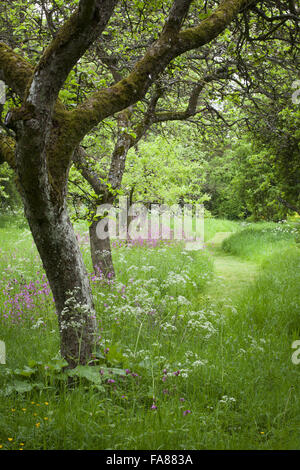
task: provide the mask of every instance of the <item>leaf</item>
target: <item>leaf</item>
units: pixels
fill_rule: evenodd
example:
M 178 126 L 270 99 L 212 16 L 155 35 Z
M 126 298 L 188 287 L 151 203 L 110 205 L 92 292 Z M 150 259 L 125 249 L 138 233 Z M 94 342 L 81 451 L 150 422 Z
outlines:
M 119 349 L 118 345 L 112 345 L 111 347 L 110 345 L 109 351 L 107 355 L 107 359 L 109 363 L 113 365 L 117 365 L 119 364 L 124 365 L 124 361 L 128 360 L 127 359 L 122 353 Z
M 7 396 L 12 394 L 13 393 L 21 393 L 19 394 L 25 393 L 30 391 L 34 388 L 32 384 L 20 381 L 15 381 L 14 384 L 10 385 L 7 386 L 4 390 L 4 395 Z
M 29 392 L 33 390 L 33 389 L 37 389 L 41 390 L 47 388 L 43 383 L 30 383 L 16 380 L 13 384 L 9 385 L 1 392 L 4 396 L 8 396 L 12 394 L 13 393 L 17 393 L 21 394 Z
M 83 378 L 94 384 L 101 385 L 102 382 L 100 374 L 100 369 L 95 367 L 87 366 L 81 366 L 81 365 L 76 367 L 76 368 L 69 371 L 68 370 L 68 375 L 72 377 L 77 376 L 75 377 Z
M 29 377 L 35 373 L 36 373 L 36 369 L 30 368 L 32 367 L 25 366 L 24 369 L 20 370 L 21 369 L 15 369 L 14 372 L 15 375 L 21 375 L 19 376 Z

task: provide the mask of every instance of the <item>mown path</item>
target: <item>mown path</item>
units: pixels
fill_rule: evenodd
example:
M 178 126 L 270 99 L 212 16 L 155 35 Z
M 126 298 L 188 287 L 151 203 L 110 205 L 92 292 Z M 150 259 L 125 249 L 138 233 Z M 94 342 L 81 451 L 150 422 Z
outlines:
M 207 248 L 214 261 L 214 278 L 209 285 L 206 291 L 206 294 L 213 299 L 218 301 L 229 300 L 234 303 L 234 299 L 238 297 L 241 292 L 254 280 L 258 272 L 259 266 L 257 263 L 240 259 L 238 257 L 227 254 L 221 249 L 221 245 L 224 239 L 232 235 L 232 232 L 219 232 L 214 237 L 206 243 Z

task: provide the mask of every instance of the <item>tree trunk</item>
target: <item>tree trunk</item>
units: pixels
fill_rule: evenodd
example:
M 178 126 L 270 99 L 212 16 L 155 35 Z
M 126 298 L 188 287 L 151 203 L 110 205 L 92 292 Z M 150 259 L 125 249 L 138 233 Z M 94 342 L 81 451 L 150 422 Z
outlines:
M 62 166 L 67 151 L 66 147 L 56 151 L 57 163 L 50 172 L 48 165 L 48 152 L 52 150 L 50 144 L 53 142 L 49 139 L 47 149 L 41 138 L 37 121 L 33 119 L 20 124 L 18 128 L 18 138 L 16 152 L 16 159 L 17 169 L 25 212 L 32 234 L 38 250 L 54 297 L 58 320 L 61 339 L 61 354 L 72 368 L 79 364 L 87 364 L 91 356 L 96 336 L 96 323 L 94 306 L 88 277 L 73 227 L 69 218 L 66 203 L 68 166 Z M 54 182 L 53 175 L 57 171 L 56 181 Z
M 107 238 L 103 239 L 99 238 L 96 231 L 97 227 L 98 221 L 93 221 L 89 228 L 90 245 L 93 268 L 95 273 L 102 275 L 106 278 L 114 278 L 115 274 L 112 257 L 110 238 L 108 232 Z
M 50 217 L 45 217 L 41 223 L 41 219 L 37 219 L 27 206 L 26 215 L 46 272 L 54 298 L 57 312 L 61 339 L 61 354 L 67 361 L 70 367 L 75 367 L 79 364 L 86 364 L 91 357 L 92 351 L 95 343 L 97 330 L 93 302 L 88 277 L 72 225 L 65 208 L 60 212 L 53 211 Z

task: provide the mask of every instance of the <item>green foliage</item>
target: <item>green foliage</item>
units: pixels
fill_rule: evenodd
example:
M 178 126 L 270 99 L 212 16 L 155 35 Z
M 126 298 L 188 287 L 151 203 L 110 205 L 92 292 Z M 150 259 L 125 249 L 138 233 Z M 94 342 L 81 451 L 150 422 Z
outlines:
M 21 203 L 20 198 L 14 180 L 15 177 L 13 172 L 6 163 L 1 165 L 0 166 L 0 212 L 3 212 L 7 210 L 11 210 L 19 208 Z
M 270 153 L 269 149 L 252 144 L 246 134 L 240 141 L 218 149 L 213 157 L 208 154 L 206 168 L 206 182 L 204 186 L 211 198 L 207 205 L 212 214 L 218 217 L 226 217 L 232 219 L 264 220 L 277 221 L 285 219 L 289 210 L 279 202 L 279 197 L 283 197 L 287 191 L 283 191 L 285 187 L 281 185 L 277 174 L 276 157 Z
M 126 164 L 126 170 L 123 180 L 123 186 L 125 191 L 129 192 L 132 187 L 134 190 L 134 201 L 140 201 L 162 203 L 170 205 L 178 203 L 201 203 L 209 198 L 202 190 L 203 176 L 203 166 L 201 160 L 201 155 L 195 155 L 196 149 L 193 144 L 178 140 L 174 142 L 158 136 L 150 140 L 144 141 L 139 144 L 138 151 L 133 149 L 129 152 Z

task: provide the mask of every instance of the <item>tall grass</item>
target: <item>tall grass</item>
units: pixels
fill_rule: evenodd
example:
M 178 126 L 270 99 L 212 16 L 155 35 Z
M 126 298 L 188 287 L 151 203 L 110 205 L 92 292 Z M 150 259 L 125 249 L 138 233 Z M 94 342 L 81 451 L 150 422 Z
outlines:
M 212 262 L 205 252 L 186 252 L 181 245 L 159 246 L 155 248 L 124 247 L 113 250 L 117 276 L 114 282 L 100 281 L 91 276 L 99 326 L 96 356 L 102 365 L 89 368 L 95 371 L 106 367 L 113 372 L 109 379 L 99 373 L 99 383 L 82 376 L 76 387 L 65 380 L 59 361 L 59 338 L 54 307 L 50 296 L 40 291 L 34 310 L 23 308 L 23 315 L 33 322 L 13 323 L 2 317 L 8 296 L 13 297 L 29 283 L 40 279 L 42 271 L 31 242 L 22 230 L 3 229 L 0 233 L 1 241 L 11 236 L 12 244 L 6 243 L 0 255 L 0 270 L 3 274 L 0 281 L 0 338 L 7 343 L 7 365 L 0 365 L 0 445 L 5 449 L 216 449 L 299 449 L 300 402 L 299 397 L 299 367 L 291 362 L 291 342 L 299 337 L 299 252 L 288 236 L 283 240 L 280 231 L 272 232 L 270 242 L 268 233 L 255 234 L 265 248 L 257 251 L 251 240 L 252 232 L 232 234 L 232 247 L 238 236 L 247 244 L 252 257 L 261 255 L 272 244 L 285 247 L 263 263 L 259 276 L 231 305 L 219 305 L 206 297 L 207 281 L 212 279 Z M 211 221 L 209 233 L 234 230 L 238 224 Z M 12 290 L 7 290 L 7 282 L 16 279 Z M 82 248 L 87 261 L 90 254 L 85 244 Z M 7 266 L 11 255 L 15 256 L 8 273 Z M 243 247 L 240 252 L 244 257 L 247 250 Z
M 278 252 L 287 247 L 295 247 L 295 237 L 297 233 L 297 230 L 293 224 L 277 224 L 269 222 L 269 223 L 248 224 L 250 225 L 243 230 L 237 232 L 230 237 L 224 240 L 222 247 L 225 252 L 238 256 L 247 260 L 254 260 L 260 263 L 264 259 L 271 256 L 273 253 Z
M 204 222 L 205 240 L 206 241 L 208 241 L 212 239 L 216 233 L 221 232 L 233 232 L 233 233 L 241 229 L 241 223 L 239 222 L 222 219 L 206 218 Z

